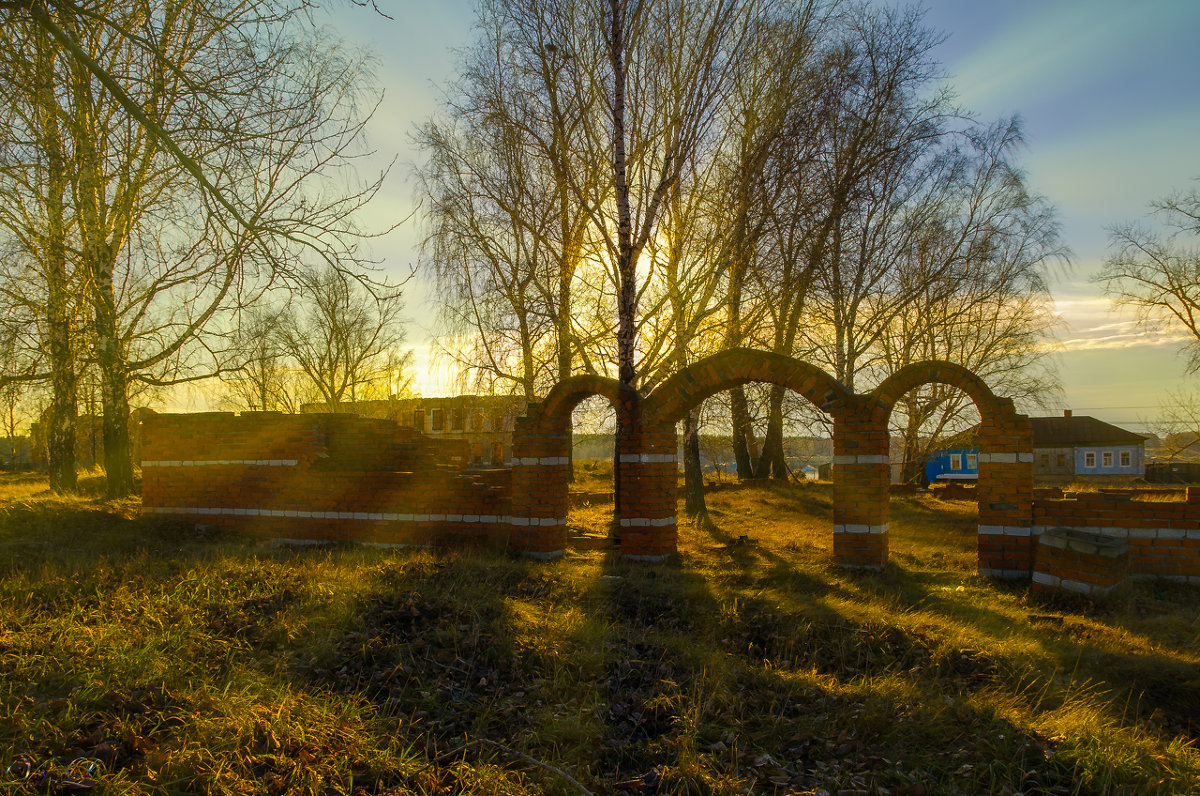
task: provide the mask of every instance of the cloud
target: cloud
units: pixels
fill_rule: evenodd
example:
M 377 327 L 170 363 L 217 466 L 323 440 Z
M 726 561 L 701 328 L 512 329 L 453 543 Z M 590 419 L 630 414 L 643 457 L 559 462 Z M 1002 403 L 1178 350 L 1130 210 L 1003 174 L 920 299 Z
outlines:
M 1138 62 L 1146 50 L 1161 44 L 1162 39 L 1189 25 L 1187 17 L 1197 18 L 1198 7 L 1189 2 L 1131 3 L 1124 0 L 1078 0 L 1043 4 L 968 57 L 951 67 L 961 98 L 971 107 L 1017 108 L 1067 94 L 1083 84 L 1105 80 L 1110 75 Z
M 1131 330 L 1115 334 L 1085 337 L 1078 337 L 1053 343 L 1048 346 L 1050 350 L 1060 352 L 1083 351 L 1118 350 L 1141 348 L 1181 347 L 1194 340 L 1187 334 L 1142 330 Z M 1114 324 L 1107 327 L 1097 327 L 1086 332 L 1100 331 L 1115 328 L 1129 328 L 1122 324 Z

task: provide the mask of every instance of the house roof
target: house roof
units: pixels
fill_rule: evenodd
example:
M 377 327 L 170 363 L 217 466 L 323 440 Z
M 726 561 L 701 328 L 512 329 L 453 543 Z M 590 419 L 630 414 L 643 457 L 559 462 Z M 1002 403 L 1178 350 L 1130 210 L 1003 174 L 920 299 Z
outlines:
M 1082 445 L 1134 445 L 1144 443 L 1146 436 L 1129 431 L 1089 416 L 1076 416 L 1030 417 L 1034 447 L 1072 446 Z

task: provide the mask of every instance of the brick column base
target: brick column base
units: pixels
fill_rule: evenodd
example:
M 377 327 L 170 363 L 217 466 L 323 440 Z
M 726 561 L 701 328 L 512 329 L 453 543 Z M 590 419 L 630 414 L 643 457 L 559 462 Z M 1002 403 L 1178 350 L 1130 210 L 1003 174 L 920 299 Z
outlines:
M 677 552 L 677 491 L 678 467 L 675 429 L 673 424 L 649 428 L 635 422 L 618 444 L 621 499 L 619 521 L 622 559 L 638 561 L 661 561 Z
M 511 548 L 523 556 L 544 559 L 555 559 L 563 556 L 566 546 L 566 526 L 569 500 L 568 489 L 568 439 L 565 434 L 538 433 L 529 418 L 518 418 L 513 437 L 511 532 Z
M 888 451 L 887 410 L 883 404 L 868 396 L 854 396 L 834 412 L 834 529 L 833 546 L 835 563 L 843 567 L 881 569 L 887 562 L 890 511 L 889 498 L 890 467 Z

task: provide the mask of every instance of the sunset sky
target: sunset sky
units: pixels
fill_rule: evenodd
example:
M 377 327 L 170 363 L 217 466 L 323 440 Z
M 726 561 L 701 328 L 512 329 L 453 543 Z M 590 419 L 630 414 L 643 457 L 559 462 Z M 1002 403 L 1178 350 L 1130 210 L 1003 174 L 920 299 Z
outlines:
M 1192 0 L 1057 0 L 1051 3 L 1023 0 L 983 4 L 958 0 L 926 1 L 928 23 L 948 36 L 937 51 L 963 106 L 985 121 L 1018 112 L 1024 119 L 1028 145 L 1022 160 L 1031 187 L 1056 205 L 1074 264 L 1052 272 L 1053 295 L 1062 320 L 1055 361 L 1066 393 L 1063 406 L 1138 430 L 1157 415 L 1161 396 L 1186 384 L 1178 338 L 1138 331 L 1128 316 L 1112 312 L 1098 287 L 1089 281 L 1106 256 L 1108 226 L 1143 217 L 1148 202 L 1200 176 L 1200 51 L 1195 40 L 1200 28 L 1200 4 Z M 378 79 L 386 94 L 369 131 L 380 163 L 397 158 L 389 184 L 370 221 L 389 224 L 413 211 L 411 165 L 419 156 L 411 141 L 413 126 L 436 110 L 440 88 L 453 76 L 456 52 L 473 40 L 474 0 L 441 0 L 437 3 L 381 1 L 395 21 L 340 3 L 331 11 L 330 23 L 348 42 L 372 49 L 378 58 Z M 424 285 L 409 290 L 410 340 L 422 361 L 423 390 L 429 395 L 439 389 L 424 360 L 432 318 Z M 375 253 L 397 274 L 416 261 L 417 229 L 412 221 L 376 244 Z

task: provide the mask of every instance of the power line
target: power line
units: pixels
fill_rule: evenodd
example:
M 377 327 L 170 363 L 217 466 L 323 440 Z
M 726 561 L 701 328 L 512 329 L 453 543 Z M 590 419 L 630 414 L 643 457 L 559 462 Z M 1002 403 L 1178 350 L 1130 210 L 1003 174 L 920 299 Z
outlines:
M 1154 405 L 1150 406 L 1111 406 L 1089 407 L 1084 407 L 1072 408 L 1072 411 L 1099 411 L 1122 410 L 1133 410 L 1156 409 L 1162 409 L 1161 405 Z

